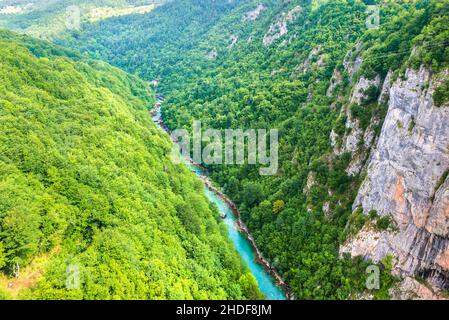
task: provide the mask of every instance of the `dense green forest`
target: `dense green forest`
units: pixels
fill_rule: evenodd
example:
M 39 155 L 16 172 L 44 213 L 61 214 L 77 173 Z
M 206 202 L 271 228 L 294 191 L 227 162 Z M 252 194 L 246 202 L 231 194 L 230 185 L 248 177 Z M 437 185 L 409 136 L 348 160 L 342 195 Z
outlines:
M 364 263 L 339 256 L 338 248 L 349 235 L 355 233 L 370 218 L 357 211 L 352 213 L 352 204 L 364 175 L 347 175 L 351 153 L 333 154 L 329 137 L 332 129 L 341 136 L 349 130 L 345 127 L 346 117 L 341 108 L 348 105 L 351 91 L 357 79 L 361 77 L 384 79 L 390 69 L 397 78 L 408 67 L 419 68 L 423 63 L 437 71 L 449 66 L 449 2 L 432 0 L 412 1 L 311 1 L 301 0 L 281 1 L 261 0 L 214 3 L 204 0 L 180 0 L 163 6 L 144 16 L 109 19 L 86 27 L 80 32 L 70 33 L 58 40 L 60 44 L 77 49 L 93 57 L 105 60 L 147 80 L 161 77 L 160 89 L 168 98 L 162 111 L 169 128 L 190 128 L 194 119 L 202 120 L 205 127 L 222 128 L 278 128 L 280 132 L 280 170 L 275 177 L 260 177 L 255 166 L 210 166 L 211 176 L 238 205 L 243 217 L 260 248 L 273 265 L 284 277 L 297 298 L 347 298 L 362 290 L 364 285 Z M 379 133 L 387 105 L 378 102 L 379 91 L 371 87 L 363 102 L 349 106 L 351 113 L 365 130 L 372 119 L 377 119 L 374 132 Z M 366 30 L 367 5 L 377 4 L 380 10 L 381 28 Z M 349 74 L 345 67 L 345 61 L 354 57 L 349 53 L 357 48 L 364 62 L 356 74 Z M 389 274 L 389 261 L 384 261 L 383 288 L 375 294 L 377 298 L 388 298 L 387 290 L 394 280 Z M 446 82 L 435 94 L 435 99 L 440 105 L 449 100 Z M 340 84 L 329 94 L 331 79 L 337 70 L 342 77 Z M 249 18 L 248 13 L 262 6 L 257 18 Z M 284 24 L 289 32 L 279 36 L 279 31 Z M 310 188 L 306 188 L 312 172 L 314 182 Z
M 84 26 L 82 30 L 73 32 L 67 36 L 54 39 L 57 43 L 73 48 L 100 60 L 107 61 L 132 73 L 139 75 L 142 79 L 151 80 L 161 76 L 165 81 L 168 76 L 173 77 L 192 77 L 196 69 L 202 69 L 204 62 L 212 68 L 214 64 L 207 64 L 204 58 L 206 53 L 200 42 L 217 22 L 239 4 L 246 1 L 241 0 L 229 1 L 218 1 L 214 2 L 206 0 L 193 1 L 189 0 L 175 0 L 155 9 L 152 14 L 126 16 L 105 20 L 98 23 Z M 202 54 L 191 56 L 192 60 L 188 59 L 187 52 L 199 50 Z M 178 83 L 182 80 L 173 82 Z
M 216 208 L 209 203 L 203 193 L 203 185 L 188 169 L 169 160 L 171 141 L 151 121 L 147 110 L 153 106 L 154 96 L 144 82 L 103 62 L 89 60 L 69 51 L 41 41 L 0 29 L 0 285 L 0 298 L 55 299 L 253 299 L 263 298 L 253 277 L 233 248 Z M 72 273 L 79 278 L 79 285 L 67 288 L 67 280 Z

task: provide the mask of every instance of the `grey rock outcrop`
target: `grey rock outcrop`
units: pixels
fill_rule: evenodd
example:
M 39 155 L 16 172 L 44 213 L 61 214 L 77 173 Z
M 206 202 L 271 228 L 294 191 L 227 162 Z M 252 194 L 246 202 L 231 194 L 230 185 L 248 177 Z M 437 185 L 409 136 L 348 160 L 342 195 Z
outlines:
M 374 136 L 372 130 L 372 126 L 365 131 L 360 128 L 359 121 L 352 116 L 350 109 L 350 104 L 355 103 L 360 103 L 365 95 L 365 90 L 372 85 L 380 86 L 380 75 L 378 75 L 373 79 L 367 79 L 361 76 L 355 84 L 351 93 L 349 103 L 344 106 L 341 113 L 346 117 L 346 133 L 341 138 L 342 143 L 338 146 L 337 142 L 339 137 L 333 129 L 330 137 L 334 155 L 340 155 L 346 152 L 352 152 L 353 158 L 347 171 L 351 175 L 358 174 L 364 165 L 365 156 L 360 153 L 356 154 L 364 139 L 372 143 Z M 348 75 L 352 84 L 354 77 L 363 62 L 360 55 L 362 43 L 358 43 L 355 47 L 350 50 L 346 55 L 343 62 L 344 69 Z M 332 96 L 337 85 L 339 85 L 343 80 L 341 73 L 335 68 L 331 83 L 327 91 L 327 96 Z
M 339 148 L 335 147 L 336 136 L 334 131 L 331 132 L 331 143 L 334 148 L 334 154 L 339 155 L 345 152 L 351 152 L 353 156 L 351 161 L 346 171 L 351 176 L 355 176 L 361 172 L 365 165 L 369 151 L 375 140 L 376 136 L 374 132 L 374 129 L 378 122 L 378 119 L 373 119 L 370 125 L 364 131 L 361 127 L 358 120 L 353 117 L 350 110 L 350 105 L 346 105 L 344 109 L 346 117 L 346 125 L 347 133 L 342 138 L 342 146 Z M 374 79 L 368 79 L 361 76 L 353 88 L 350 100 L 350 104 L 361 104 L 365 97 L 365 91 L 371 86 L 380 87 L 381 79 L 378 74 Z
M 297 6 L 292 9 L 286 13 L 284 12 L 281 16 L 276 22 L 271 25 L 268 31 L 265 35 L 263 41 L 264 46 L 268 46 L 272 44 L 276 40 L 288 33 L 288 23 L 295 21 L 303 11 L 302 7 Z
M 266 8 L 263 4 L 259 4 L 255 9 L 245 13 L 242 19 L 244 21 L 253 21 L 257 20 L 260 15 Z
M 238 40 L 239 39 L 238 36 L 232 35 L 230 37 L 230 43 L 227 48 L 228 49 L 232 49 L 234 47 Z
M 317 67 L 323 67 L 325 63 L 325 61 L 323 55 L 321 55 L 322 46 L 318 45 L 311 50 L 308 56 L 304 61 L 304 62 L 296 66 L 294 74 L 299 74 L 308 72 L 314 63 Z M 312 61 L 316 60 L 316 62 L 315 63 Z
M 317 184 L 316 179 L 316 172 L 310 171 L 308 175 L 306 185 L 304 186 L 303 193 L 307 195 L 308 195 L 312 188 L 313 187 Z
M 350 79 L 350 81 L 352 81 L 354 76 L 358 71 L 363 62 L 363 59 L 359 56 L 360 52 L 363 45 L 364 44 L 360 42 L 356 44 L 356 45 L 345 57 L 343 64 L 345 70 L 348 74 Z
M 400 283 L 397 287 L 390 289 L 390 295 L 393 300 L 412 300 L 410 299 L 417 300 L 448 300 L 443 298 L 430 288 L 425 285 L 420 283 L 414 279 L 410 277 L 405 277 Z
M 384 80 L 383 86 L 380 93 L 378 100 L 378 103 L 381 104 L 387 103 L 389 99 L 389 95 L 391 87 L 391 83 L 393 72 L 390 70 Z

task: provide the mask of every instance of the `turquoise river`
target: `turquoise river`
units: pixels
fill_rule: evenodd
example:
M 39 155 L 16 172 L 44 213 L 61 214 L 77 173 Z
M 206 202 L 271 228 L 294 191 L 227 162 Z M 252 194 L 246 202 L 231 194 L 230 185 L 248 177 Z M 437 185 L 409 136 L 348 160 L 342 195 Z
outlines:
M 240 231 L 237 224 L 237 218 L 234 212 L 224 200 L 215 192 L 209 189 L 205 183 L 204 187 L 204 191 L 209 200 L 217 206 L 220 212 L 220 216 L 226 217 L 222 221 L 226 224 L 230 239 L 234 245 L 235 248 L 240 255 L 247 266 L 254 276 L 262 293 L 270 300 L 284 300 L 287 298 L 281 289 L 280 289 L 272 275 L 268 272 L 258 260 L 255 250 L 245 234 Z M 161 128 L 167 132 L 167 129 L 163 123 L 159 107 L 154 108 L 153 121 Z M 206 174 L 199 168 L 190 163 L 185 159 L 184 159 L 188 168 L 201 178 Z M 159 104 L 163 101 L 159 100 Z

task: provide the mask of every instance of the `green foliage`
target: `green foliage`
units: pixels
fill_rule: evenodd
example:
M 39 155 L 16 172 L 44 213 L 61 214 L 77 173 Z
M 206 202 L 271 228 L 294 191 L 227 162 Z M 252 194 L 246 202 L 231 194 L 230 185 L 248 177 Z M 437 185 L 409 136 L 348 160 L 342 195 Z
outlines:
M 273 213 L 277 214 L 284 209 L 285 205 L 285 202 L 282 200 L 276 200 L 273 204 L 273 210 L 272 208 Z
M 67 29 L 67 19 L 70 19 L 68 8 L 71 6 L 77 6 L 80 10 L 80 23 L 87 22 L 88 16 L 91 10 L 98 8 L 109 8 L 110 11 L 116 8 L 123 8 L 131 6 L 138 6 L 154 2 L 149 0 L 58 0 L 30 1 L 16 0 L 11 3 L 20 7 L 24 10 L 18 13 L 2 14 L 0 21 L 0 27 L 6 27 L 8 29 L 26 33 L 30 35 L 42 38 L 53 38 Z M 26 5 L 32 4 L 31 7 Z
M 406 62 L 409 58 L 412 50 L 414 38 L 420 34 L 423 28 L 428 21 L 429 16 L 427 8 L 430 4 L 426 1 L 401 1 L 389 2 L 383 6 L 381 13 L 381 21 L 383 21 L 381 28 L 366 33 L 362 39 L 366 50 L 364 54 L 364 63 L 361 69 L 361 73 L 370 78 L 378 74 L 384 77 L 390 70 L 397 70 L 403 68 Z M 424 5 L 420 4 L 427 3 Z
M 2 269 L 6 264 L 6 260 L 5 249 L 3 243 L 0 242 L 0 269 Z
M 364 89 L 362 103 L 365 106 L 376 102 L 379 96 L 380 92 L 378 86 L 374 85 L 370 85 L 365 91 Z
M 445 69 L 449 64 L 449 16 L 448 12 L 449 4 L 449 0 L 441 0 L 439 1 L 431 1 L 430 5 L 427 7 L 426 14 L 428 18 L 428 23 L 423 29 L 421 34 L 414 39 L 413 44 L 418 48 L 416 55 L 412 61 L 416 63 L 418 61 L 433 68 L 433 70 L 437 72 Z
M 241 0 L 228 1 L 190 0 L 175 0 L 167 3 L 157 8 L 152 12 L 144 15 L 133 15 L 113 18 L 91 24 L 84 25 L 81 31 L 75 31 L 59 38 L 58 43 L 74 47 L 83 53 L 87 52 L 94 58 L 107 61 L 145 79 L 151 80 L 161 76 L 164 81 L 170 74 L 177 74 L 177 83 L 181 82 L 183 77 L 192 77 L 201 70 L 202 66 L 195 66 L 192 62 L 200 61 L 206 64 L 213 65 L 212 61 L 205 59 L 206 53 L 213 48 L 206 48 L 200 42 L 201 37 L 211 29 L 217 21 L 231 9 L 245 1 Z M 186 60 L 186 55 L 191 49 L 201 53 L 201 57 L 195 56 L 193 61 Z M 160 31 L 163 25 L 164 30 Z
M 435 192 L 438 191 L 445 182 L 449 176 L 449 167 L 443 174 L 440 178 L 436 186 L 435 191 Z
M 262 298 L 256 282 L 236 253 L 227 237 L 226 229 L 203 193 L 203 186 L 189 170 L 170 161 L 171 142 L 151 121 L 147 111 L 154 103 L 154 98 L 144 82 L 104 63 L 80 59 L 75 61 L 61 55 L 59 48 L 0 30 L 0 270 L 8 276 L 19 266 L 23 270 L 35 257 L 48 255 L 43 274 L 32 288 L 22 291 L 20 297 L 30 299 L 229 299 Z M 68 266 L 78 266 L 80 273 L 80 289 L 70 290 L 66 288 Z

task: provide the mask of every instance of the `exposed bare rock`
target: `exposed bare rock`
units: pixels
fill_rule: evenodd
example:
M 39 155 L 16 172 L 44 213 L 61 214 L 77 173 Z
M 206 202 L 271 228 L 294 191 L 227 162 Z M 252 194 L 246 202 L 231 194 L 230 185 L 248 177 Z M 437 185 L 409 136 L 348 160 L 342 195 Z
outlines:
M 243 21 L 255 21 L 266 8 L 263 4 L 259 4 L 255 9 L 248 12 L 244 14 L 244 15 L 242 18 Z
M 346 152 L 355 153 L 358 149 L 359 144 L 363 136 L 363 132 L 359 126 L 358 120 L 353 118 L 349 109 L 345 108 L 342 112 L 346 115 L 346 119 L 345 126 L 348 132 L 342 137 L 342 141 L 341 145 L 337 145 L 337 140 L 339 136 L 338 136 L 333 129 L 330 136 L 331 144 L 333 148 L 333 154 L 338 156 Z
M 346 171 L 349 176 L 355 176 L 366 170 L 367 166 L 367 160 L 372 153 L 371 150 L 372 146 L 376 144 L 375 143 L 377 138 L 374 129 L 378 124 L 378 120 L 373 119 L 370 125 L 363 134 L 363 144 L 359 146 L 358 150 L 353 155 L 353 157 Z
M 286 21 L 293 21 L 297 19 L 302 12 L 303 11 L 302 7 L 298 6 L 296 6 L 287 13 Z
M 369 150 L 373 145 L 376 138 L 376 133 L 375 135 L 374 127 L 378 125 L 378 121 L 374 119 L 373 119 L 370 125 L 365 131 L 363 138 L 364 144 L 364 148 L 367 150 Z
M 348 105 L 345 110 L 347 119 L 346 128 L 351 130 L 348 134 L 343 137 L 343 148 L 336 154 L 340 154 L 344 152 L 352 152 L 353 157 L 346 171 L 351 176 L 355 176 L 361 172 L 365 165 L 367 153 L 370 149 L 375 138 L 374 128 L 377 122 L 373 120 L 369 127 L 365 131 L 360 128 L 359 121 L 353 118 Z M 354 87 L 351 97 L 351 103 L 361 103 L 365 97 L 365 90 L 373 85 L 377 87 L 380 86 L 380 82 L 381 80 L 379 74 L 373 79 L 368 79 L 361 77 Z
M 398 79 L 390 88 L 389 110 L 379 138 L 368 167 L 368 175 L 361 188 L 354 204 L 354 209 L 361 206 L 366 213 L 375 208 L 381 216 L 390 215 L 398 226 L 398 233 L 364 234 L 363 239 L 378 239 L 374 241 L 355 241 L 346 245 L 354 255 L 361 255 L 377 259 L 391 251 L 396 258 L 395 269 L 397 274 L 404 277 L 420 275 L 432 285 L 439 288 L 449 288 L 449 202 L 448 179 L 444 181 L 449 167 L 449 108 L 439 108 L 434 106 L 432 97 L 433 93 L 447 73 L 432 76 L 430 71 L 422 67 L 417 71 L 408 69 L 404 80 Z
M 333 130 L 331 133 L 331 143 L 334 155 L 340 155 L 345 152 L 352 152 L 353 158 L 347 170 L 349 175 L 355 175 L 359 173 L 364 166 L 366 157 L 365 151 L 370 149 L 375 137 L 373 129 L 376 123 L 374 123 L 365 131 L 360 128 L 359 121 L 352 116 L 349 104 L 342 109 L 346 116 L 346 125 L 347 132 L 342 138 L 342 144 L 339 148 L 336 144 L 337 136 Z M 361 104 L 365 96 L 365 91 L 372 85 L 379 87 L 381 79 L 378 74 L 374 79 L 369 79 L 362 77 L 359 78 L 352 91 L 350 103 L 356 103 Z M 351 60 L 354 55 L 357 56 L 360 52 L 362 44 L 358 43 L 346 56 L 344 63 L 345 69 L 352 78 L 359 68 L 363 60 L 356 58 L 355 62 Z M 328 88 L 327 95 L 332 96 L 335 88 L 342 80 L 342 74 L 336 69 L 332 78 L 330 87 Z M 359 150 L 362 145 L 365 150 Z
M 351 97 L 351 103 L 356 103 L 361 104 L 363 100 L 365 97 L 365 92 L 370 86 L 374 86 L 379 87 L 381 79 L 379 75 L 378 75 L 373 79 L 369 79 L 362 77 L 361 76 L 359 80 L 355 86 Z
M 355 176 L 359 174 L 362 170 L 364 166 L 365 160 L 365 156 L 363 152 L 361 152 L 354 155 L 346 170 L 348 176 Z
M 303 9 L 299 6 L 293 7 L 293 9 L 286 13 L 284 12 L 281 16 L 276 22 L 271 25 L 268 31 L 265 35 L 263 39 L 263 44 L 266 46 L 270 45 L 276 40 L 280 38 L 284 35 L 288 33 L 288 23 L 295 21 L 299 16 L 302 12 Z
M 359 144 L 363 136 L 363 132 L 360 128 L 358 120 L 353 118 L 349 111 L 347 113 L 346 129 L 351 129 L 349 134 L 346 135 L 343 139 L 344 143 L 343 144 L 343 149 L 341 153 L 346 152 L 350 152 L 355 153 L 358 149 Z
M 288 32 L 287 23 L 285 20 L 284 20 L 274 23 L 276 24 L 271 25 L 269 31 L 265 35 L 263 39 L 263 43 L 266 47 L 267 46 L 271 44 L 276 40 L 280 38 Z

